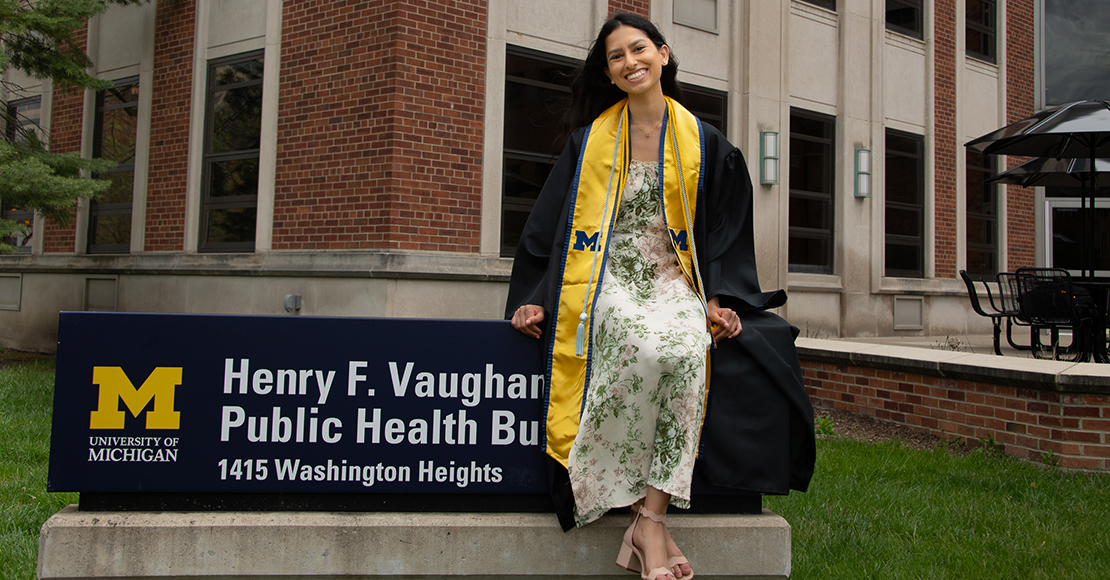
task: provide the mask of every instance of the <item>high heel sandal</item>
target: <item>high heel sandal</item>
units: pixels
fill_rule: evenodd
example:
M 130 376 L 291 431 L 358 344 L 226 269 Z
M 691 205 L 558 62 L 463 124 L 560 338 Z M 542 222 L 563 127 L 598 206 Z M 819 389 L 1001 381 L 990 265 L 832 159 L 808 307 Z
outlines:
M 658 567 L 653 569 L 646 573 L 643 570 L 645 559 L 643 552 L 633 544 L 633 534 L 640 517 L 644 516 L 656 523 L 664 524 L 666 516 L 661 516 L 641 506 L 632 523 L 626 532 L 622 541 L 622 545 L 616 561 L 617 565 L 633 572 L 640 572 L 642 580 L 655 580 L 663 576 L 674 576 L 670 568 Z
M 668 559 L 668 567 L 673 570 L 677 566 L 685 565 L 689 567 L 689 561 L 683 556 L 678 556 Z M 630 511 L 634 516 L 633 523 L 639 516 L 639 510 L 643 509 L 644 499 L 639 499 L 630 506 Z M 694 575 L 692 571 L 684 576 L 676 576 L 676 580 L 692 580 Z M 660 517 L 665 521 L 665 515 Z M 669 530 L 667 534 L 669 538 Z

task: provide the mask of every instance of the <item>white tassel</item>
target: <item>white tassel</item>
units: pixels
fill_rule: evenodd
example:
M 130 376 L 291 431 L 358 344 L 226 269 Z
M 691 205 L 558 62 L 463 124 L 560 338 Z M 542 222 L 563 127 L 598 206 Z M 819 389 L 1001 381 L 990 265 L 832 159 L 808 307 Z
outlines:
M 575 354 L 580 357 L 584 355 L 584 351 L 585 329 L 584 324 L 587 319 L 587 315 L 584 311 L 579 317 L 580 321 L 577 328 L 576 339 L 576 349 Z

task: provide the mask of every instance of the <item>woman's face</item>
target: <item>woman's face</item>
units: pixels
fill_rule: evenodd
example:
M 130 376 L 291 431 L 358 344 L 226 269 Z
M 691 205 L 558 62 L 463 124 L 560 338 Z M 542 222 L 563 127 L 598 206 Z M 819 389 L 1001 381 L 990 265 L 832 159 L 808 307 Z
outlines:
M 631 96 L 645 94 L 655 91 L 663 92 L 660 83 L 662 69 L 669 60 L 669 48 L 665 45 L 657 49 L 644 32 L 632 26 L 621 26 L 612 31 L 606 39 L 607 76 L 622 90 Z

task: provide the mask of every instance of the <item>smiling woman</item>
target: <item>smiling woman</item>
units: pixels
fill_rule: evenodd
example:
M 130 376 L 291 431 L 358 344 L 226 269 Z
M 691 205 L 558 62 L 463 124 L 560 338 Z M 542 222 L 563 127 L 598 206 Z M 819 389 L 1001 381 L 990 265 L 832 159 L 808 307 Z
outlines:
M 623 539 L 617 563 L 647 579 L 690 580 L 694 571 L 667 531 L 664 517 L 669 505 L 688 508 L 695 461 L 709 484 L 764 494 L 806 488 L 813 469 L 812 409 L 801 384 L 792 331 L 783 320 L 764 311 L 785 301 L 782 291 L 762 293 L 756 278 L 751 211 L 751 184 L 741 152 L 682 106 L 675 54 L 654 25 L 639 16 L 618 15 L 605 23 L 573 81 L 569 125 L 576 127 L 540 193 L 517 247 L 506 312 L 516 330 L 546 343 L 549 358 L 543 446 L 553 461 L 553 492 L 563 527 L 589 524 L 614 507 L 633 506 L 634 519 Z M 709 375 L 725 389 L 715 391 L 713 411 L 707 407 Z M 750 423 L 738 419 L 751 409 L 761 417 Z M 699 440 L 709 453 L 697 458 Z M 715 343 L 712 366 L 707 349 Z M 743 380 L 743 388 L 727 388 Z

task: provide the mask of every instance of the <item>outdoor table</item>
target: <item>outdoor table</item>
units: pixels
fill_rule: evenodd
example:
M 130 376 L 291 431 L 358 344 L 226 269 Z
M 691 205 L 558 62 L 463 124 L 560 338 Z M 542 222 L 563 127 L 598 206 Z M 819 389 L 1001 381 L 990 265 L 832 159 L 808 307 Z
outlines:
M 1086 288 L 1078 282 L 1084 278 L 1074 278 L 1063 268 L 1018 268 L 1016 274 L 1018 293 L 1018 318 L 1031 326 L 1031 342 L 1035 357 L 1041 358 L 1038 354 L 1046 346 L 1054 359 L 1081 362 L 1110 362 L 1107 352 L 1105 322 L 1107 318 L 1105 293 L 1110 284 L 1100 284 L 1097 279 L 1087 279 L 1090 285 Z M 1071 345 L 1060 351 L 1058 331 L 1063 329 L 1071 330 L 1072 336 Z M 1039 335 L 1041 330 L 1048 330 L 1052 333 L 1049 345 L 1041 346 Z

